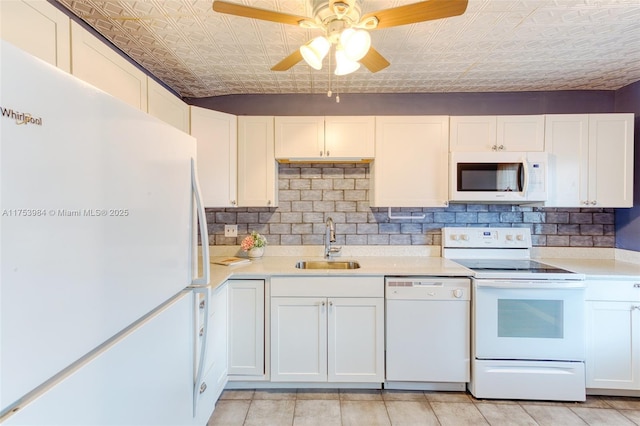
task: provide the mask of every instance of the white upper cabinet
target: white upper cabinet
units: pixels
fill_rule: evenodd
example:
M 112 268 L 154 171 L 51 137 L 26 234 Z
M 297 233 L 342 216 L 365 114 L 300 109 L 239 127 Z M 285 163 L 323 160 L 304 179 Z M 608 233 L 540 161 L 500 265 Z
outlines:
M 564 114 L 546 116 L 545 146 L 549 156 L 549 174 L 548 199 L 544 206 L 553 207 L 632 207 L 633 200 L 633 114 Z
M 156 117 L 186 133 L 189 133 L 190 126 L 189 123 L 189 106 L 158 83 L 152 79 L 148 79 L 148 113 L 153 116 Z
M 265 207 L 277 207 L 276 163 L 274 155 L 274 116 L 239 116 L 238 121 L 238 171 L 237 175 L 238 195 L 238 206 Z
M 373 158 L 375 151 L 375 117 L 371 116 L 327 116 L 325 119 L 325 157 L 330 158 Z
M 0 2 L 0 37 L 4 40 L 57 67 L 70 73 L 71 57 L 69 18 L 46 1 L 4 0 Z
M 450 151 L 489 151 L 497 149 L 497 143 L 496 139 L 497 131 L 496 116 L 450 116 Z
M 101 40 L 94 36 L 75 22 L 72 22 L 71 29 L 72 49 L 73 53 L 71 70 L 73 75 L 122 100 L 134 107 L 147 112 L 147 75 Z
M 544 115 L 515 115 L 511 116 L 451 116 L 450 121 L 451 128 L 450 145 L 450 151 L 510 151 L 515 152 L 544 151 Z
M 237 116 L 198 107 L 191 106 L 191 135 L 197 139 L 197 167 L 203 200 L 205 207 L 237 207 Z
M 374 207 L 442 207 L 448 205 L 448 152 L 449 118 L 445 116 L 406 116 L 402 117 L 380 116 L 376 118 L 376 158 L 372 165 L 370 204 Z
M 373 158 L 374 151 L 375 116 L 342 116 L 322 117 L 310 116 L 306 117 L 298 116 L 291 117 L 275 117 L 275 158 L 281 160 L 326 161 L 356 161 Z

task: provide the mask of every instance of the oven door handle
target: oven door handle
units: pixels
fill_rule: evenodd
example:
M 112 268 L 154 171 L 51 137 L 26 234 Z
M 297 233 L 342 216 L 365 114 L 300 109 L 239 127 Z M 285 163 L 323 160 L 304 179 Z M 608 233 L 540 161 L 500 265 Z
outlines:
M 475 284 L 477 288 L 489 288 L 512 289 L 582 289 L 586 288 L 586 283 L 582 280 L 552 281 L 553 280 L 547 281 L 542 280 L 536 281 L 531 281 L 525 280 L 521 281 L 507 280 L 475 280 Z

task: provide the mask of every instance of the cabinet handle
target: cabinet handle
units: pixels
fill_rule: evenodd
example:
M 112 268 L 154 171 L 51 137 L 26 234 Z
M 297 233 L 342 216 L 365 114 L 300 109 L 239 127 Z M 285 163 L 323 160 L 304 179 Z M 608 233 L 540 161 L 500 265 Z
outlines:
M 202 337 L 204 334 L 204 327 L 201 327 L 199 331 L 199 337 Z
M 505 150 L 505 147 L 503 145 L 499 145 L 501 146 L 498 146 L 498 150 Z
M 330 151 L 326 151 L 326 156 L 330 156 Z
M 231 200 L 231 205 L 235 206 L 236 204 L 236 200 Z
M 596 205 L 597 203 L 597 201 L 593 200 L 595 201 L 591 201 L 590 204 L 592 205 Z
M 199 389 L 199 393 L 201 394 L 205 392 L 207 388 L 206 382 L 203 382 L 200 387 Z
M 323 308 L 326 304 L 324 300 L 322 303 L 321 301 L 321 306 L 323 306 Z
M 634 286 L 634 288 L 640 288 L 640 283 L 635 283 Z
M 640 305 L 633 305 L 631 308 L 632 312 L 634 310 L 640 310 Z
M 497 145 L 494 145 L 490 148 L 494 151 L 497 151 Z
M 319 156 L 322 157 L 323 155 L 323 151 L 320 151 Z
M 205 308 L 205 300 L 201 300 L 203 301 L 200 301 L 199 305 L 199 309 L 201 309 L 201 310 Z
M 329 306 L 332 307 L 333 306 L 333 302 L 331 301 L 329 301 Z

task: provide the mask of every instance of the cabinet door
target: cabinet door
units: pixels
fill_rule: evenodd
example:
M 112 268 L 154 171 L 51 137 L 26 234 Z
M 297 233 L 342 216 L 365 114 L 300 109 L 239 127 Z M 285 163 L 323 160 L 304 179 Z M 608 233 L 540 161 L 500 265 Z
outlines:
M 376 158 L 371 167 L 372 172 L 371 207 L 442 207 L 448 205 L 448 126 L 449 120 L 447 116 L 423 116 L 389 117 L 376 117 Z
M 74 22 L 71 26 L 72 56 L 72 74 L 136 108 L 147 112 L 147 76 L 140 70 L 117 52 L 102 41 Z
M 608 302 L 592 301 L 587 303 L 587 348 L 586 371 L 587 388 L 604 389 L 640 390 L 640 302 Z
M 276 165 L 274 151 L 273 116 L 239 116 L 238 121 L 238 207 L 277 207 Z
M 450 137 L 450 151 L 491 151 L 497 149 L 496 138 L 497 132 L 495 116 L 452 116 L 450 119 L 451 132 Z
M 264 280 L 228 280 L 229 298 L 229 345 L 228 349 L 229 367 L 229 375 L 234 376 L 242 376 L 244 380 L 249 376 L 263 377 L 265 373 L 264 358 Z
M 589 117 L 585 114 L 546 115 L 545 145 L 548 156 L 548 198 L 544 206 L 555 207 L 578 207 L 583 206 L 583 200 L 588 200 L 588 175 Z
M 189 106 L 176 96 L 152 79 L 148 79 L 148 113 L 153 116 L 159 119 L 186 133 L 189 133 Z
M 327 382 L 327 302 L 326 298 L 271 297 L 271 380 L 275 382 Z
M 275 117 L 275 155 L 276 159 L 307 159 L 320 158 L 325 156 L 324 142 L 324 117 L 308 116 L 310 117 L 295 116 L 290 117 Z
M 633 114 L 594 114 L 589 116 L 589 197 L 587 201 L 589 205 L 599 207 L 633 207 L 633 197 L 634 125 Z
M 47 2 L 41 1 L 13 0 L 9 1 L 0 1 L 0 38 L 65 71 L 70 73 L 71 57 L 69 19 L 66 15 Z
M 375 147 L 375 117 L 371 116 L 330 116 L 325 118 L 325 156 L 331 158 L 352 158 L 365 159 L 374 157 Z
M 497 116 L 497 134 L 496 142 L 498 151 L 514 151 L 519 152 L 540 151 L 544 151 L 544 143 L 545 119 L 544 115 L 514 115 L 510 116 Z
M 203 200 L 205 207 L 237 207 L 237 176 L 237 117 L 233 115 L 198 107 L 191 106 L 191 135 L 197 139 L 197 167 Z
M 207 357 L 213 373 L 213 382 L 209 384 L 213 387 L 212 392 L 215 396 L 214 402 L 218 398 L 227 382 L 228 370 L 228 285 L 223 285 L 214 291 L 211 297 L 211 310 L 208 325 L 209 331 L 207 347 Z
M 328 382 L 384 382 L 384 298 L 328 298 Z

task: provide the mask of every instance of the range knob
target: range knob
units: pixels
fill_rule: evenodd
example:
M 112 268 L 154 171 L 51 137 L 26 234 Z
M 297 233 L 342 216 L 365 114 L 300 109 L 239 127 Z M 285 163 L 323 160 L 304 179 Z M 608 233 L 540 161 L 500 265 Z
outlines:
M 520 234 L 519 233 L 516 237 L 517 240 L 519 241 L 523 241 L 524 239 L 524 235 Z
M 509 241 L 513 241 L 513 235 L 509 234 L 507 235 L 506 236 L 506 240 Z
M 461 238 L 463 241 L 467 241 L 469 240 L 469 236 L 467 234 L 463 234 L 462 233 Z

